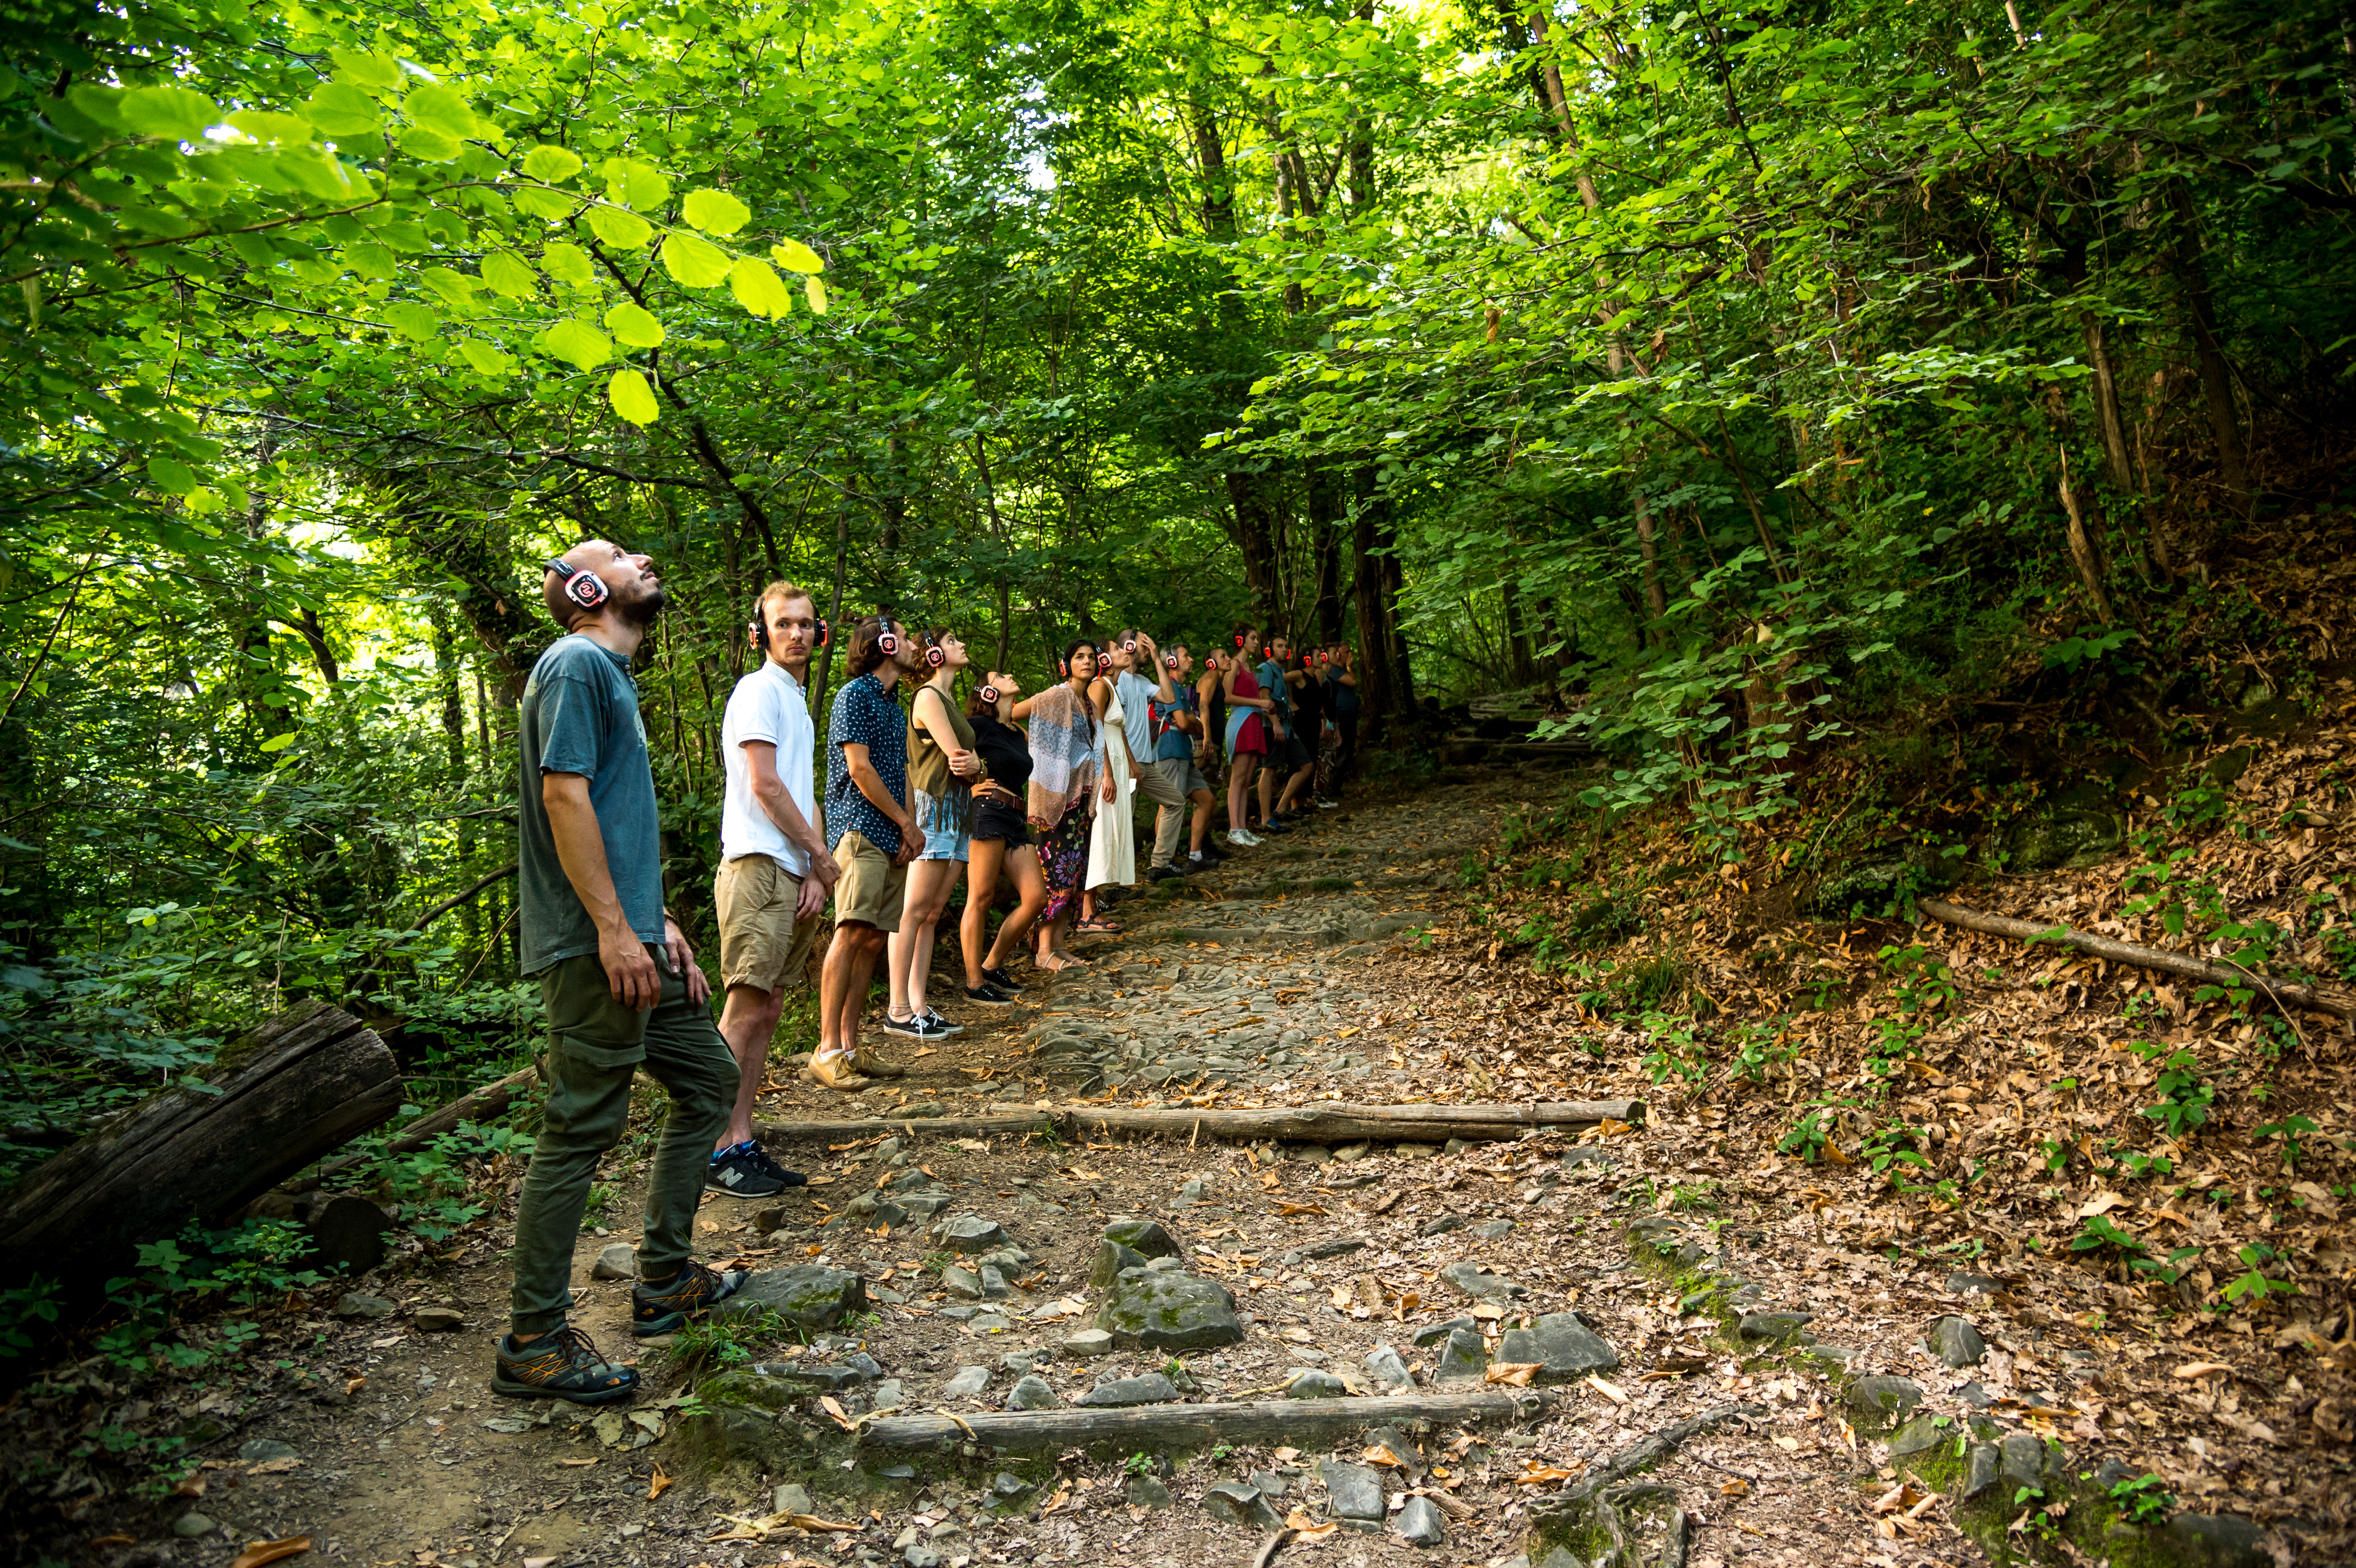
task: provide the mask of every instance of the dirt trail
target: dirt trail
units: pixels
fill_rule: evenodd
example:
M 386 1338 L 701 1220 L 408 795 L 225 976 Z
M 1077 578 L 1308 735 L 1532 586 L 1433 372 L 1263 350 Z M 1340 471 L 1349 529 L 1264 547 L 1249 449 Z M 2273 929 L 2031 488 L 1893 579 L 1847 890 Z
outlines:
M 1605 1360 L 1534 1369 L 1558 1403 L 1532 1422 L 1395 1432 L 1376 1484 L 1394 1529 L 1314 1531 L 1361 1482 L 1365 1437 L 1130 1459 L 1070 1452 L 997 1468 L 987 1457 L 893 1475 L 894 1453 L 787 1469 L 677 1407 L 691 1385 L 675 1362 L 626 1335 L 627 1282 L 591 1278 L 601 1249 L 633 1239 L 642 1144 L 625 1145 L 609 1168 L 611 1234 L 583 1238 L 579 1322 L 612 1354 L 639 1360 L 649 1386 L 622 1419 L 502 1400 L 488 1391 L 492 1338 L 504 1324 L 508 1206 L 459 1249 L 359 1286 L 391 1314 L 351 1322 L 319 1314 L 273 1331 L 285 1374 L 197 1403 L 225 1429 L 205 1452 L 225 1459 L 258 1439 L 290 1445 L 293 1467 L 216 1469 L 203 1496 L 141 1514 L 93 1506 L 78 1526 L 136 1538 L 116 1558 L 224 1564 L 245 1541 L 307 1533 L 316 1554 L 373 1568 L 648 1568 L 795 1563 L 1247 1563 L 1279 1515 L 1312 1527 L 1282 1562 L 1507 1564 L 1526 1548 L 1534 1513 L 1616 1480 L 1560 1520 L 1584 1559 L 1619 1531 L 1647 1563 L 1682 1531 L 1691 1565 L 1976 1561 L 1937 1488 L 1971 1480 L 1957 1435 L 1972 1419 L 2021 1482 L 2058 1487 L 2042 1437 L 2084 1435 L 2095 1353 L 2010 1320 L 1992 1282 L 1879 1257 L 1841 1235 L 1837 1211 L 1745 1180 L 1719 1112 L 1507 1144 L 1247 1149 L 1165 1140 L 1088 1146 L 926 1136 L 926 1118 L 1088 1096 L 1215 1105 L 1644 1094 L 1632 1051 L 1574 1052 L 1594 1032 L 1562 1008 L 1524 1007 L 1455 927 L 1454 872 L 1526 792 L 1526 775 L 1504 772 L 1323 816 L 1227 867 L 1117 906 L 1126 932 L 1087 947 L 1092 965 L 1033 982 L 1016 1009 L 939 1006 L 969 1029 L 913 1060 L 910 1078 L 849 1100 L 782 1073 L 765 1121 L 892 1113 L 914 1131 L 852 1148 L 780 1141 L 773 1151 L 814 1181 L 774 1206 L 710 1199 L 698 1226 L 707 1256 L 760 1269 L 816 1263 L 862 1275 L 873 1311 L 798 1347 L 779 1339 L 759 1356 L 810 1373 L 781 1425 L 832 1432 L 820 1386 L 842 1413 L 1002 1410 L 1026 1373 L 1068 1407 L 1108 1381 L 1163 1371 L 1187 1400 L 1267 1398 L 1317 1371 L 1376 1392 L 1387 1347 L 1424 1389 L 1538 1342 L 1508 1331 L 1542 1317 L 1550 1361 L 1583 1332 L 1601 1340 Z M 1088 1280 L 1108 1221 L 1154 1220 L 1175 1239 L 1183 1270 L 1232 1291 L 1241 1342 L 1190 1352 L 1067 1353 L 1107 1295 Z M 937 1220 L 970 1215 L 1003 1227 L 1002 1294 L 927 1234 Z M 1628 1479 L 1609 1462 L 1645 1438 L 1715 1413 L 1716 1422 Z M 860 1527 L 839 1535 L 735 1525 L 787 1506 Z M 1445 1539 L 1419 1549 L 1394 1531 L 1428 1511 Z M 449 1306 L 459 1331 L 426 1332 L 421 1309 Z M 1931 1351 L 1925 1328 L 1948 1312 L 1966 1320 Z M 1222 1482 L 1239 1483 L 1222 1519 L 1203 1500 Z M 1882 1440 L 1896 1418 L 1911 1419 L 1896 1457 Z

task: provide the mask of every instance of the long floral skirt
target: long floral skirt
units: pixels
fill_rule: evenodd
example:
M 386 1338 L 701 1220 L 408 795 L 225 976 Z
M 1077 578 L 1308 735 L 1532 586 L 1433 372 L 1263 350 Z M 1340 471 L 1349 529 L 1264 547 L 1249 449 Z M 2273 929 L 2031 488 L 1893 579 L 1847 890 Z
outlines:
M 1038 857 L 1050 895 L 1035 928 L 1044 929 L 1071 909 L 1081 890 L 1090 840 L 1090 816 L 1086 800 L 1066 812 L 1039 845 Z

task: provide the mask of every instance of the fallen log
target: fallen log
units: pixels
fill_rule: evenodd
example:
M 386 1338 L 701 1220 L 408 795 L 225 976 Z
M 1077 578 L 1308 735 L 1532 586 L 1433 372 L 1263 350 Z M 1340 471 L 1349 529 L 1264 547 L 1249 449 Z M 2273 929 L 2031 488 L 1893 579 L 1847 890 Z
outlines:
M 1119 1133 L 1200 1136 L 1232 1142 L 1277 1140 L 1331 1144 L 1378 1138 L 1395 1141 L 1509 1140 L 1537 1129 L 1593 1125 L 1608 1121 L 1642 1125 L 1646 1111 L 1643 1101 L 1617 1101 L 1512 1104 L 1368 1105 L 1332 1103 L 1264 1109 L 1130 1108 L 1080 1104 L 1040 1107 L 1026 1112 L 965 1117 L 929 1116 L 819 1122 L 763 1122 L 755 1128 L 764 1140 L 823 1137 L 841 1141 L 895 1134 L 983 1136 L 1054 1131 L 1060 1136 Z
M 493 1083 L 483 1085 L 410 1125 L 383 1147 L 382 1155 L 394 1157 L 423 1149 L 442 1135 L 468 1121 L 479 1122 L 506 1113 L 515 1099 L 541 1076 L 538 1062 Z M 280 1190 L 297 1195 L 315 1189 L 335 1175 L 361 1162 L 360 1156 L 347 1156 L 327 1161 L 312 1173 L 284 1183 Z
M 1693 1437 L 1712 1434 L 1737 1422 L 1762 1419 L 1768 1413 L 1764 1406 L 1737 1403 L 1718 1406 L 1642 1438 L 1593 1467 L 1564 1491 L 1534 1500 L 1528 1509 L 1534 1523 L 1560 1525 L 1572 1521 L 1625 1478 L 1661 1463 Z
M 1462 1392 L 1308 1400 L 1288 1399 L 1154 1405 L 1099 1410 L 1070 1408 L 958 1415 L 914 1415 L 879 1418 L 861 1429 L 861 1447 L 889 1451 L 938 1451 L 967 1442 L 1005 1453 L 1023 1454 L 1101 1446 L 1126 1454 L 1207 1446 L 1219 1442 L 1312 1444 L 1381 1424 L 1424 1420 L 1445 1424 L 1482 1423 L 1507 1424 L 1540 1420 L 1563 1402 L 1565 1391 L 1477 1388 Z
M 212 1221 L 227 1217 L 282 1179 L 392 1115 L 402 1101 L 394 1058 L 377 1034 L 340 1009 L 315 1001 L 290 1008 L 220 1051 L 201 1089 L 180 1087 L 149 1097 L 36 1168 L 0 1201 L 0 1282 L 18 1284 L 37 1273 L 62 1280 L 71 1295 L 78 1282 L 102 1283 L 135 1243 L 176 1233 L 191 1217 Z
M 1940 900 L 1924 898 L 1916 901 L 1919 911 L 1944 923 L 2035 944 L 2066 947 L 2113 962 L 2174 975 L 2222 987 L 2247 987 L 2285 1004 L 2333 1016 L 2346 1021 L 2356 1021 L 2356 998 L 2328 993 L 2308 986 L 2258 974 L 2241 967 L 2078 932 L 2064 925 L 2046 923 L 1969 910 Z

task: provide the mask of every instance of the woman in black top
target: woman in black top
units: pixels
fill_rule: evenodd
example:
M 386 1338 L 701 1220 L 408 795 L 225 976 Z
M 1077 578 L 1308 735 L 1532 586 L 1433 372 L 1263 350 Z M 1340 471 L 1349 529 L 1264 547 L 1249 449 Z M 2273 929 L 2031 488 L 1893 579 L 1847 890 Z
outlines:
M 1028 736 L 1011 718 L 1020 686 L 1007 675 L 994 671 L 969 698 L 965 711 L 976 737 L 974 749 L 984 763 L 983 777 L 971 785 L 975 803 L 965 911 L 959 930 L 969 1000 L 985 1005 L 1009 1005 L 1019 987 L 1002 965 L 1046 904 L 1048 892 L 1033 848 L 1025 809 L 1025 792 L 1033 766 Z M 988 910 L 993 901 L 1001 865 L 1013 882 L 1021 901 L 983 955 Z

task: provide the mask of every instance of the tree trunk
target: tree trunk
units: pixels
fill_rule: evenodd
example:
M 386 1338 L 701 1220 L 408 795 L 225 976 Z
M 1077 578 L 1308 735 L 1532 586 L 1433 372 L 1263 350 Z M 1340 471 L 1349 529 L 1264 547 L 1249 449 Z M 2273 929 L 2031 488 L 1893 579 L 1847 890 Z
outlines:
M 1224 475 L 1231 507 L 1230 532 L 1244 562 L 1246 584 L 1255 608 L 1255 619 L 1265 620 L 1276 613 L 1280 603 L 1276 540 L 1280 514 L 1266 473 L 1231 470 Z
M 1652 621 L 1657 624 L 1665 619 L 1666 604 L 1665 591 L 1659 573 L 1659 549 L 1656 528 L 1646 496 L 1639 492 L 1633 496 L 1635 524 L 1640 551 L 1644 603 Z
M 2105 476 L 2113 487 L 2123 494 L 2134 493 L 2136 485 L 2121 414 L 2113 364 L 2108 352 L 2104 325 L 2091 312 L 2081 315 L 2089 359 L 2105 461 Z
M 830 634 L 826 645 L 818 651 L 818 675 L 812 688 L 811 717 L 820 725 L 821 738 L 828 720 L 827 695 L 835 648 L 847 640 L 848 630 L 841 622 L 848 549 L 849 502 L 838 501 L 837 522 L 831 588 L 826 619 Z
M 2106 627 L 2116 624 L 2104 584 L 2106 571 L 2100 543 L 2103 516 L 2098 499 L 2073 483 L 2065 450 L 2062 455 L 2059 493 L 2068 518 L 2067 543 L 2076 572 L 2100 623 Z
M 1339 643 L 1343 634 L 1344 619 L 1340 599 L 1342 520 L 1344 508 L 1339 474 L 1328 461 L 1312 458 L 1305 464 L 1306 507 L 1312 562 L 1312 612 L 1319 643 Z M 1294 627 L 1296 634 L 1307 628 Z
M 1560 1406 L 1565 1395 L 1554 1390 L 1511 1389 L 1471 1383 L 1454 1391 L 1309 1401 L 1289 1399 L 1165 1404 L 1131 1408 L 985 1412 L 954 1417 L 932 1414 L 894 1415 L 873 1422 L 859 1434 L 860 1447 L 881 1452 L 948 1450 L 964 1444 L 984 1445 L 992 1453 L 1052 1454 L 1075 1446 L 1122 1457 L 1141 1452 L 1207 1448 L 1215 1444 L 1294 1444 L 1319 1447 L 1387 1422 L 1499 1427 L 1540 1420 Z
M 175 1233 L 188 1219 L 217 1220 L 396 1113 L 402 1087 L 391 1054 L 378 1036 L 348 1014 L 321 1002 L 299 1004 L 223 1051 L 204 1091 L 178 1087 L 149 1098 L 32 1170 L 0 1205 L 0 1282 L 19 1285 L 36 1272 L 61 1279 L 70 1294 L 86 1286 L 94 1298 L 100 1283 L 121 1268 L 134 1244 Z
M 1535 684 L 1537 677 L 1530 640 L 1526 631 L 1518 592 L 1511 581 L 1500 583 L 1508 660 L 1513 679 L 1518 688 Z
M 1366 723 L 1371 729 L 1411 700 L 1398 689 L 1397 638 L 1387 566 L 1376 551 L 1391 543 L 1387 502 L 1380 497 L 1373 467 L 1362 465 L 1355 473 L 1355 504 L 1353 521 L 1353 565 L 1360 658 L 1359 688 Z
M 2240 511 L 2246 515 L 2252 497 L 2230 368 L 2218 335 L 2197 219 L 2189 191 L 2180 180 L 2170 184 L 2169 202 L 2177 219 L 2175 265 L 2185 304 L 2185 336 L 2195 358 L 2216 451 L 2219 475 Z

